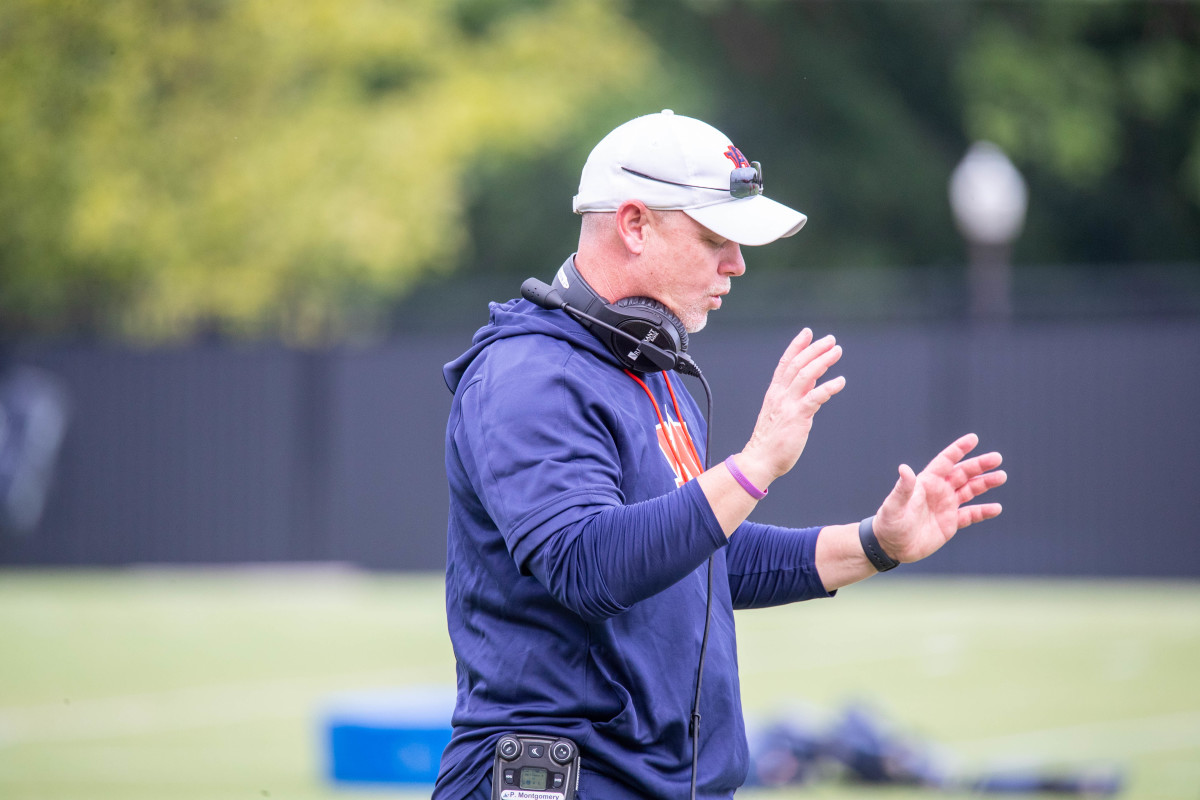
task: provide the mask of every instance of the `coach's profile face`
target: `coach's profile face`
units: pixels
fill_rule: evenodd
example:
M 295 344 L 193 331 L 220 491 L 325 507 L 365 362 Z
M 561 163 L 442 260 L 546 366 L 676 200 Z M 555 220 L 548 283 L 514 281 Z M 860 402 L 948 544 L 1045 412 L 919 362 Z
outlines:
M 647 208 L 644 203 L 634 200 L 623 203 L 616 213 L 618 228 L 627 248 L 634 258 L 630 266 L 632 295 L 648 296 L 662 303 L 678 317 L 690 334 L 705 328 L 708 313 L 721 307 L 722 297 L 730 291 L 732 278 L 743 274 L 746 268 L 739 244 L 716 234 L 681 211 L 657 211 Z

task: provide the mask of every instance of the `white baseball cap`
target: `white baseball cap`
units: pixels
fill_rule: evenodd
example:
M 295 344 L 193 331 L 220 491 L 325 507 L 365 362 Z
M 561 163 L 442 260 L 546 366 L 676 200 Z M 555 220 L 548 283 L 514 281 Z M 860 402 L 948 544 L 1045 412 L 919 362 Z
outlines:
M 743 245 L 762 245 L 797 233 L 806 222 L 807 216 L 762 195 L 762 171 L 757 162 L 748 162 L 727 136 L 704 122 L 665 110 L 659 113 L 639 117 L 614 129 L 594 147 L 583 169 L 578 193 L 573 200 L 574 213 L 615 212 L 623 201 L 637 199 L 656 210 L 680 210 L 716 234 Z

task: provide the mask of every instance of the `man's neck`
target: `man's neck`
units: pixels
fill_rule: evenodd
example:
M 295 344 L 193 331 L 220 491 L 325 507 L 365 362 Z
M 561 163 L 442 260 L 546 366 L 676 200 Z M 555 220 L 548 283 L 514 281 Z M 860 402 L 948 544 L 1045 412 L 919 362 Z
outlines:
M 610 304 L 631 294 L 627 291 L 622 291 L 621 282 L 618 278 L 620 268 L 615 268 L 602 258 L 596 258 L 592 255 L 581 251 L 575 258 L 575 267 L 584 279 L 601 298 Z

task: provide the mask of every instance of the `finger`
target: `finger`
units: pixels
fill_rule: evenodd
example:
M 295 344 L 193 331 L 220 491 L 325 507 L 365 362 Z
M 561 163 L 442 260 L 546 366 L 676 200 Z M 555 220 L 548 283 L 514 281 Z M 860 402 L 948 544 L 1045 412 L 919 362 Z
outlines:
M 812 342 L 796 355 L 785 374 L 791 386 L 799 377 L 806 376 L 813 380 L 817 378 L 831 365 L 841 358 L 841 348 L 836 343 L 835 336 L 829 335 Z
M 1002 513 L 1002 506 L 998 503 L 990 503 L 966 506 L 959 509 L 957 523 L 960 530 L 973 524 L 997 517 Z
M 979 440 L 977 434 L 971 433 L 963 436 L 956 440 L 942 451 L 927 465 L 926 470 L 940 476 L 948 476 L 961 459 L 978 445 Z
M 798 387 L 800 391 L 806 392 L 821 379 L 832 366 L 839 361 L 843 353 L 840 346 L 834 345 L 828 350 L 816 356 L 811 362 L 804 366 L 795 373 L 789 388 Z
M 800 332 L 789 344 L 780 359 L 773 375 L 773 382 L 785 384 L 790 383 L 791 367 L 796 358 L 812 341 L 813 334 L 810 328 L 805 327 Z
M 836 348 L 836 342 L 835 336 L 828 335 L 818 340 L 811 342 L 792 358 L 791 363 L 786 366 L 782 373 L 783 383 L 790 386 L 803 371 L 825 356 L 832 350 L 837 349 L 838 355 L 834 362 L 840 357 L 840 348 Z
M 960 486 L 982 474 L 995 469 L 1001 465 L 1003 459 L 999 452 L 990 452 L 964 461 L 953 470 L 949 478 L 954 485 Z
M 839 376 L 817 386 L 805 395 L 802 406 L 803 410 L 810 416 L 814 414 L 833 396 L 838 393 L 845 387 L 846 381 L 844 376 Z
M 955 497 L 960 505 L 966 503 L 988 491 L 1004 484 L 1007 480 L 1007 474 L 1002 471 L 989 472 L 977 477 L 958 489 Z

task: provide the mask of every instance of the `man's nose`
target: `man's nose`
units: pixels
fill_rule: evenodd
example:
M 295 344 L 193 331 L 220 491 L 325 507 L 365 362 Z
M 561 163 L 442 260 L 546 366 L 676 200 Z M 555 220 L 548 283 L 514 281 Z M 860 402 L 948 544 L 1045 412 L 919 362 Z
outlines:
M 724 254 L 721 264 L 721 273 L 733 276 L 740 276 L 745 272 L 746 266 L 740 250 L 740 246 L 736 243 L 730 242 L 730 246 L 726 254 Z

